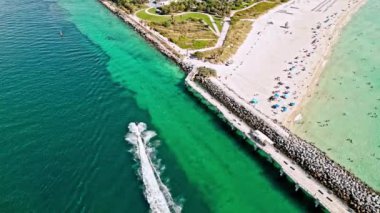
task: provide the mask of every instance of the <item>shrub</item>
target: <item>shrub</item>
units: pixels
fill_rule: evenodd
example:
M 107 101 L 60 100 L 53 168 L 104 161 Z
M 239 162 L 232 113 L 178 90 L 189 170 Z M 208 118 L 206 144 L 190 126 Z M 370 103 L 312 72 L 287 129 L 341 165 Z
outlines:
M 216 70 L 212 69 L 213 68 L 204 67 L 200 67 L 196 70 L 198 71 L 196 75 L 196 77 L 205 78 L 212 77 L 216 77 L 217 75 Z
M 165 21 L 163 24 L 164 27 L 170 27 L 172 23 L 169 21 Z

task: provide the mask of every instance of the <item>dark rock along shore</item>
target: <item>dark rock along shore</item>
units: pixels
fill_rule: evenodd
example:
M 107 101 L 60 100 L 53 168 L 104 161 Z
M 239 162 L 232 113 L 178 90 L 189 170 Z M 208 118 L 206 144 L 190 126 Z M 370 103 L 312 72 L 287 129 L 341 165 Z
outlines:
M 187 73 L 191 71 L 193 66 L 185 63 L 183 62 L 181 57 L 176 51 L 169 47 L 165 46 L 166 42 L 157 37 L 153 34 L 144 28 L 144 26 L 140 23 L 136 21 L 129 17 L 129 15 L 124 11 L 116 7 L 113 2 L 106 0 L 100 0 L 98 1 L 102 4 L 126 23 L 128 24 L 138 33 L 146 40 L 152 44 L 159 51 L 170 59 L 171 59 L 177 64 Z
M 218 100 L 233 113 L 245 121 L 251 128 L 256 129 L 268 136 L 271 140 L 275 142 L 274 146 L 282 152 L 292 159 L 311 175 L 332 191 L 352 208 L 358 212 L 369 212 L 380 213 L 380 195 L 370 187 L 359 179 L 329 158 L 320 150 L 311 144 L 295 135 L 282 126 L 285 131 L 289 133 L 289 137 L 286 138 L 277 133 L 273 127 L 269 124 L 240 105 L 232 98 L 227 96 L 224 92 L 210 81 L 206 79 L 198 79 L 198 83 L 204 87 L 212 96 Z M 148 31 L 139 23 L 132 19 L 123 11 L 117 8 L 112 8 L 105 4 L 106 0 L 98 0 L 105 6 L 125 22 L 129 24 L 142 36 L 161 52 L 176 63 L 188 74 L 193 69 L 193 65 L 184 63 L 175 51 L 165 47 L 162 41 Z
M 316 147 L 292 133 L 287 129 L 282 127 L 285 131 L 289 133 L 289 137 L 284 137 L 277 133 L 272 126 L 239 104 L 232 98 L 228 96 L 217 86 L 207 79 L 195 79 L 199 84 L 233 113 L 245 121 L 251 128 L 256 129 L 268 136 L 271 140 L 275 142 L 274 146 L 293 160 L 312 176 L 319 181 L 345 202 L 356 212 L 372 212 L 376 213 L 380 212 L 380 194 L 366 184 L 332 160 Z

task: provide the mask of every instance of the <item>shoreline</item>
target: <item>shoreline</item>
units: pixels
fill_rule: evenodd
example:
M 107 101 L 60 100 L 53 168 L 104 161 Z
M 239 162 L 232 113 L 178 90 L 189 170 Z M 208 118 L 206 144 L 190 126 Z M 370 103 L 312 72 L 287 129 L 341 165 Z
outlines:
M 206 89 L 202 87 L 201 82 L 199 86 L 192 75 L 190 74 L 185 81 L 189 91 L 204 104 L 214 113 L 224 118 L 223 121 L 232 127 L 232 131 L 237 133 L 241 137 L 258 152 L 259 150 L 265 153 L 265 156 L 260 156 L 265 158 L 274 165 L 275 169 L 279 169 L 280 176 L 285 175 L 290 183 L 294 184 L 295 190 L 297 192 L 300 188 L 305 194 L 305 195 L 313 198 L 315 207 L 316 209 L 319 205 L 331 212 L 348 212 L 352 211 L 344 202 L 318 181 L 310 176 L 306 171 L 281 152 L 273 145 L 273 141 L 257 130 L 253 133 L 251 128 L 248 124 L 235 114 L 231 114 L 227 106 L 220 102 L 217 96 L 215 99 Z M 260 112 L 257 112 L 256 116 L 260 116 Z M 273 129 L 276 126 L 272 126 Z
M 286 125 L 289 120 L 295 117 L 295 112 L 306 98 L 313 90 L 312 86 L 317 83 L 324 66 L 327 62 L 331 51 L 337 41 L 342 30 L 356 12 L 367 0 L 349 0 L 335 1 L 331 0 L 303 1 L 292 0 L 271 10 L 254 21 L 253 28 L 242 45 L 231 59 L 234 63 L 230 66 L 218 65 L 209 65 L 218 71 L 218 78 L 226 87 L 232 90 L 248 103 L 255 100 L 251 107 L 257 109 L 273 119 Z
M 227 102 L 220 101 L 229 110 L 229 114 L 232 113 L 244 120 L 252 118 L 254 121 L 247 120 L 250 127 L 254 130 L 259 130 L 271 139 L 276 144 L 275 147 L 288 157 L 293 160 L 301 167 L 319 181 L 323 185 L 332 191 L 354 209 L 365 212 L 375 212 L 379 209 L 380 203 L 379 195 L 372 188 L 325 155 L 320 149 L 300 138 L 286 128 L 281 122 L 277 123 L 275 119 L 271 119 L 268 114 L 259 110 L 254 107 L 244 107 L 248 104 L 237 97 L 233 98 L 225 94 L 232 93 L 233 97 L 237 95 L 235 91 L 226 91 L 227 86 L 215 79 L 219 85 L 215 87 L 221 97 L 216 94 L 212 94 L 212 90 L 207 89 L 208 93 L 215 99 L 226 98 Z M 135 20 L 108 0 L 98 0 L 105 6 L 125 22 L 130 25 L 141 35 L 163 54 L 170 58 L 182 68 L 188 75 L 187 79 L 192 75 L 191 71 L 196 67 L 202 65 L 210 65 L 207 63 L 192 63 L 194 60 L 184 60 L 173 53 L 168 43 L 155 35 L 142 24 Z M 212 67 L 217 69 L 221 67 L 220 65 L 213 65 Z M 347 181 L 340 180 L 341 176 L 347 178 Z M 338 175 L 330 174 L 330 172 L 338 172 Z M 321 174 L 327 175 L 327 177 L 320 177 Z M 321 162 L 314 162 L 317 158 Z M 243 110 L 241 115 L 239 110 Z M 340 188 L 338 184 L 343 184 Z M 375 203 L 375 205 L 367 203 Z M 348 181 L 349 185 L 346 185 Z M 237 129 L 238 127 L 234 124 Z M 340 30 L 344 27 L 338 29 Z
M 190 72 L 193 68 L 192 64 L 187 63 L 181 58 L 184 56 L 179 53 L 168 44 L 168 42 L 159 37 L 153 32 L 144 25 L 139 22 L 139 21 L 134 19 L 131 15 L 126 13 L 125 11 L 121 9 L 109 0 L 98 0 L 100 3 L 119 18 L 125 23 L 133 28 L 133 30 L 140 34 L 144 39 L 161 53 L 170 59 L 179 66 L 186 73 Z
M 328 202 L 323 205 L 332 212 L 352 212 L 352 210 L 359 212 L 378 212 L 380 209 L 380 194 L 368 185 L 338 163 L 331 159 L 317 147 L 307 141 L 302 139 L 284 127 L 274 121 L 265 119 L 261 113 L 255 109 L 250 108 L 246 106 L 247 104 L 232 92 L 225 89 L 215 78 L 201 79 L 197 78 L 195 74 L 190 73 L 186 80 L 186 85 L 196 92 L 201 96 L 210 104 L 220 110 L 225 108 L 223 115 L 235 128 L 243 132 L 246 137 L 258 144 L 263 143 L 263 146 L 270 146 L 277 150 L 276 152 L 287 157 L 304 171 L 320 183 L 325 189 L 329 195 L 333 194 L 339 198 L 334 198 L 337 203 L 332 205 Z M 304 186 L 306 192 L 315 198 L 317 202 L 322 202 L 319 199 L 319 194 L 314 193 L 310 193 L 316 185 L 310 186 L 304 183 L 303 177 L 298 184 L 296 177 L 297 184 Z M 251 137 L 252 132 L 258 132 L 263 135 L 264 139 L 258 141 Z M 340 200 L 350 207 L 344 211 L 338 210 L 340 205 Z M 268 154 L 272 152 L 263 150 Z M 237 119 L 232 118 L 236 115 Z M 332 203 L 331 199 L 326 198 Z
M 309 83 L 310 87 L 306 89 L 305 93 L 301 98 L 300 102 L 290 115 L 284 118 L 283 122 L 285 127 L 294 132 L 294 127 L 297 121 L 295 119 L 298 115 L 303 116 L 301 113 L 301 109 L 307 105 L 313 98 L 313 94 L 318 86 L 319 86 L 320 78 L 326 67 L 331 57 L 334 48 L 339 40 L 341 36 L 342 32 L 346 26 L 357 13 L 360 9 L 362 7 L 367 3 L 367 0 L 363 0 L 353 8 L 355 9 L 341 19 L 339 22 L 339 24 L 334 31 L 332 37 L 330 44 L 328 45 L 321 58 L 318 62 L 314 69 L 314 75 Z

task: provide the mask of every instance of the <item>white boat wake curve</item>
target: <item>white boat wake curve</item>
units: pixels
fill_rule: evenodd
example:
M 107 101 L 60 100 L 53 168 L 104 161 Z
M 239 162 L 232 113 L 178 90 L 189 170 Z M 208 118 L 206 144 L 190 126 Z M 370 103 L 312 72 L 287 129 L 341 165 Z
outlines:
M 133 145 L 133 149 L 136 159 L 140 161 L 139 175 L 140 175 L 144 185 L 144 194 L 150 207 L 152 213 L 168 213 L 173 212 L 177 213 L 181 212 L 182 207 L 175 203 L 167 187 L 161 180 L 158 170 L 152 162 L 150 155 L 154 150 L 154 149 L 148 146 L 150 139 L 157 135 L 155 132 L 146 130 L 147 127 L 145 123 L 138 123 L 131 122 L 128 127 L 130 132 L 126 135 L 125 139 Z

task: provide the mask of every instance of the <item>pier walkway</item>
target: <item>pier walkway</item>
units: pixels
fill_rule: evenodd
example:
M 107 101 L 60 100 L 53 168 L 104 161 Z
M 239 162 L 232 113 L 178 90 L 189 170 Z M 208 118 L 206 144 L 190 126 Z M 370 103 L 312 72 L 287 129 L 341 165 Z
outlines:
M 324 206 L 329 212 L 350 212 L 352 211 L 343 201 L 333 194 L 324 186 L 312 177 L 305 171 L 290 159 L 275 148 L 272 141 L 261 133 L 259 135 L 263 136 L 263 141 L 260 142 L 253 138 L 252 132 L 254 131 L 245 123 L 239 118 L 228 110 L 224 105 L 219 102 L 200 86 L 192 80 L 192 75 L 190 74 L 186 79 L 186 84 L 198 93 L 211 104 L 217 108 L 219 112 L 223 114 L 224 118 L 228 120 L 228 122 L 241 132 L 252 141 L 254 146 L 265 152 L 270 160 L 274 160 L 281 168 L 280 175 L 286 174 L 290 178 L 296 183 L 295 190 L 302 189 L 315 199 L 315 204 Z

